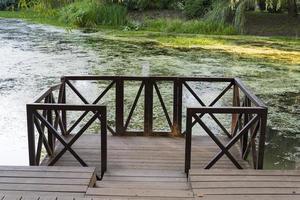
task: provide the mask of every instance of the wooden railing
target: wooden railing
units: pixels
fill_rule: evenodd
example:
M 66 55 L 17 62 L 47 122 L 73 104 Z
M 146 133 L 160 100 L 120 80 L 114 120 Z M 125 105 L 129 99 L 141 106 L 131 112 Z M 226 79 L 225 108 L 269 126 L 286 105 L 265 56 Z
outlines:
M 63 103 L 65 98 L 64 86 L 62 83 L 51 87 L 42 93 L 42 95 L 37 98 L 33 104 L 27 104 L 27 117 L 28 137 L 29 159 L 30 165 L 41 165 L 42 149 L 44 147 L 49 160 L 46 165 L 52 166 L 62 157 L 65 152 L 69 151 L 82 166 L 89 166 L 76 152 L 72 147 L 72 146 L 96 120 L 99 120 L 100 125 L 101 149 L 101 177 L 102 177 L 107 167 L 107 142 L 106 107 L 99 105 L 70 105 Z M 65 114 L 67 111 L 71 112 L 82 111 L 87 114 L 92 112 L 92 117 L 81 127 L 79 131 L 75 133 L 70 131 L 66 125 L 66 118 Z M 59 141 L 61 149 L 56 149 L 56 143 Z M 54 92 L 58 92 L 57 99 L 55 99 Z M 69 136 L 73 136 L 68 139 L 63 136 Z M 82 118 L 77 121 L 79 123 L 84 119 Z M 35 132 L 35 131 L 37 131 L 37 138 Z
M 87 165 L 70 147 L 87 129 L 96 118 L 101 122 L 101 137 L 106 138 L 106 129 L 114 135 L 141 135 L 186 136 L 186 147 L 185 170 L 188 174 L 191 163 L 191 141 L 193 128 L 197 123 L 214 141 L 221 150 L 205 168 L 210 168 L 225 154 L 238 169 L 242 167 L 228 151 L 231 147 L 241 140 L 242 159 L 247 159 L 250 153 L 254 169 L 259 169 L 263 168 L 263 160 L 267 113 L 267 108 L 260 100 L 247 89 L 238 78 L 214 78 L 192 77 L 143 77 L 121 76 L 62 76 L 60 84 L 49 88 L 31 104 L 27 105 L 30 164 L 35 165 L 40 164 L 41 146 L 44 145 L 51 160 L 48 164 L 53 165 L 62 156 L 63 152 L 53 156 L 56 141 L 60 141 L 64 147 L 63 151 L 69 150 L 83 166 Z M 76 84 L 82 81 L 89 82 L 104 82 L 107 86 L 91 101 L 85 97 Z M 221 91 L 209 104 L 199 94 L 201 87 L 195 90 L 195 85 L 200 84 L 223 84 Z M 143 97 L 143 110 L 139 114 L 143 119 L 142 130 L 130 129 L 129 125 L 137 109 L 138 102 Z M 156 96 L 163 117 L 158 120 L 165 120 L 167 125 L 166 130 L 157 130 L 154 122 L 154 101 Z M 90 121 L 84 126 L 80 130 L 69 144 L 63 141 L 60 137 L 72 134 L 79 128 L 82 121 L 90 113 L 94 114 Z M 130 87 L 133 83 L 139 87 L 132 102 L 127 102 L 125 88 Z M 219 131 L 214 133 L 204 121 L 204 115 L 209 117 Z M 69 112 L 76 110 L 84 111 L 76 120 L 72 119 L 69 123 Z M 231 140 L 227 145 L 221 144 L 217 136 L 221 132 Z M 231 116 L 226 120 L 231 122 L 230 128 L 215 115 L 224 114 Z M 198 106 L 192 107 L 185 101 L 184 96 L 192 97 Z M 114 106 L 114 119 L 107 115 L 106 110 L 108 106 Z M 104 142 L 103 157 L 105 162 L 102 168 L 106 170 L 106 140 L 100 139 Z M 39 133 L 37 149 L 35 149 L 35 128 Z M 76 104 L 70 96 L 72 92 L 81 102 Z M 103 103 L 104 96 L 115 101 Z M 125 113 L 125 105 L 131 104 L 129 111 Z M 163 91 L 166 85 L 171 85 L 171 90 Z M 232 102 L 231 106 L 224 106 L 224 103 Z M 187 112 L 182 112 L 187 106 Z M 186 120 L 186 127 L 182 126 Z M 53 97 L 56 92 L 57 99 Z M 114 105 L 107 105 L 112 102 Z M 113 90 L 113 94 L 108 93 Z M 108 110 L 110 115 L 112 110 Z
M 183 90 L 185 90 L 197 100 L 201 106 L 205 105 L 198 96 L 196 91 L 191 87 L 189 83 L 211 83 L 218 82 L 229 83 L 222 93 L 211 104 L 212 107 L 218 100 L 222 98 L 223 94 L 233 86 L 234 82 L 234 78 L 213 78 L 191 77 L 143 77 L 121 76 L 64 76 L 61 80 L 65 88 L 68 88 L 78 96 L 84 104 L 97 104 L 107 95 L 110 90 L 114 90 L 115 94 L 109 98 L 115 99 L 115 119 L 108 119 L 114 123 L 108 126 L 108 130 L 114 135 L 157 135 L 161 135 L 165 136 L 169 135 L 176 136 L 183 136 L 185 132 L 182 127 L 184 113 L 182 112 L 183 108 L 188 105 L 183 103 Z M 75 86 L 74 82 L 78 82 L 81 81 L 111 81 L 93 102 L 89 102 Z M 157 96 L 161 109 L 161 111 L 164 115 L 164 119 L 168 125 L 168 130 L 164 131 L 156 131 L 153 122 L 153 107 L 154 95 Z M 144 97 L 143 108 L 143 130 L 130 130 L 129 125 L 136 110 L 137 104 L 142 95 Z M 124 93 L 124 89 L 131 83 L 139 84 L 139 89 L 138 89 L 130 110 L 127 116 L 125 116 L 124 109 L 125 100 Z M 173 88 L 165 93 L 163 93 L 159 84 L 164 85 L 171 84 Z M 214 120 L 218 126 L 225 131 L 225 129 L 218 119 L 214 117 Z M 172 98 L 172 106 L 171 106 L 167 105 L 166 100 L 171 100 L 168 98 Z M 77 123 L 74 123 L 70 130 L 71 131 L 76 127 Z M 69 101 L 65 97 L 64 102 Z M 166 108 L 169 106 L 172 110 Z
M 219 159 L 223 156 L 226 155 L 230 160 L 238 169 L 242 169 L 242 167 L 235 157 L 228 151 L 240 141 L 241 159 L 247 160 L 251 154 L 252 166 L 255 169 L 263 169 L 263 164 L 264 156 L 265 138 L 267 122 L 267 108 L 264 103 L 260 101 L 257 97 L 250 92 L 239 79 L 235 78 L 233 84 L 233 101 L 232 106 L 223 107 L 217 107 L 205 106 L 194 108 L 187 108 L 186 114 L 187 118 L 186 123 L 187 130 L 186 131 L 186 141 L 185 164 L 185 171 L 187 175 L 191 167 L 192 130 L 197 123 L 207 133 L 220 149 L 212 159 L 205 167 L 205 169 L 209 169 L 214 166 Z M 213 117 L 217 114 L 229 115 L 231 118 L 231 130 L 229 134 L 227 130 L 223 131 L 229 139 L 228 143 L 224 145 L 217 136 L 220 133 L 214 133 L 201 118 L 205 115 L 209 115 Z

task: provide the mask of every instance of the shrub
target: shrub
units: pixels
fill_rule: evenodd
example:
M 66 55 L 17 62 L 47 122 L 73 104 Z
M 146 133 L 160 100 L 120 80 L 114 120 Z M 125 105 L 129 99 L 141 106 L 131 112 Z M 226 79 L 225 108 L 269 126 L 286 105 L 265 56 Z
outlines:
M 186 0 L 184 8 L 184 12 L 187 17 L 190 18 L 202 17 L 211 9 L 212 1 L 210 0 Z
M 155 9 L 165 9 L 174 7 L 174 4 L 181 1 L 182 0 L 123 0 L 122 3 L 126 6 L 128 10 L 138 10 Z
M 117 4 L 107 4 L 101 3 L 91 0 L 86 0 L 82 1 L 79 1 L 71 4 L 61 9 L 60 14 L 60 20 L 66 23 L 80 27 L 92 27 L 96 25 L 106 25 L 115 26 L 124 25 L 126 22 L 127 9 L 122 6 Z

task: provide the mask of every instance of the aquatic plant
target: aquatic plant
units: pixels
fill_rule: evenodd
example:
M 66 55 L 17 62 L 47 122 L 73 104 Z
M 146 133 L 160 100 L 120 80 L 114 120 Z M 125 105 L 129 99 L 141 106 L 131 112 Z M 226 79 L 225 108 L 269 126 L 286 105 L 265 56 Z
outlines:
M 181 33 L 202 34 L 235 34 L 236 32 L 233 26 L 222 23 L 210 21 L 200 20 L 189 20 L 187 21 L 179 19 L 157 19 L 153 20 L 146 20 L 143 25 L 142 29 L 148 30 L 155 31 L 170 33 Z
M 78 1 L 66 6 L 59 11 L 60 20 L 68 24 L 74 25 L 80 27 L 92 27 L 98 25 L 106 25 L 117 26 L 124 25 L 127 21 L 126 17 L 127 13 L 126 8 L 120 5 L 114 4 L 106 4 L 99 2 L 91 0 L 87 0 L 83 1 Z

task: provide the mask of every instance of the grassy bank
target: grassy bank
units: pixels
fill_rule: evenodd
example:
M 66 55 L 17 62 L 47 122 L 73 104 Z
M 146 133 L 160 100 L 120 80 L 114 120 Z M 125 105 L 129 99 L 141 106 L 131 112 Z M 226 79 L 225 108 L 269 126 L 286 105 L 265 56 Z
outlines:
M 281 65 L 288 64 L 289 70 L 300 70 L 300 39 L 293 37 L 266 37 L 239 35 L 230 35 L 231 31 L 229 30 L 227 35 L 207 35 L 211 27 L 207 26 L 199 31 L 198 32 L 193 30 L 194 26 L 190 26 L 190 30 L 186 31 L 184 27 L 191 22 L 185 24 L 179 21 L 173 23 L 166 23 L 169 21 L 158 20 L 156 21 L 148 21 L 146 26 L 137 30 L 127 29 L 126 26 L 115 26 L 99 25 L 93 28 L 101 33 L 101 37 L 112 40 L 119 40 L 142 44 L 146 44 L 150 43 L 159 47 L 179 49 L 184 51 L 202 49 L 209 51 L 224 53 L 231 55 L 235 59 L 252 59 L 256 61 L 276 63 L 283 64 Z M 75 28 L 70 24 L 59 21 L 58 16 L 45 16 L 29 11 L 21 11 L 17 12 L 7 11 L 0 11 L 0 17 L 7 18 L 18 18 L 30 21 L 30 22 L 53 25 L 65 28 Z M 203 32 L 206 34 L 196 34 Z
M 194 19 L 188 20 L 184 18 L 177 17 L 173 18 L 163 16 L 160 18 L 153 17 L 154 13 L 149 12 L 149 17 L 132 17 L 127 11 L 125 7 L 119 5 L 98 3 L 95 1 L 75 1 L 74 3 L 68 4 L 59 8 L 48 10 L 45 8 L 36 10 L 35 8 L 28 9 L 24 9 L 21 11 L 0 11 L 0 17 L 9 18 L 19 18 L 34 22 L 59 26 L 77 28 L 82 28 L 96 31 L 108 26 L 108 27 L 121 30 L 146 31 L 150 31 L 168 33 L 173 33 L 200 34 L 219 35 L 238 34 L 232 25 L 217 22 L 209 21 L 202 19 Z M 138 11 L 138 15 L 142 13 Z

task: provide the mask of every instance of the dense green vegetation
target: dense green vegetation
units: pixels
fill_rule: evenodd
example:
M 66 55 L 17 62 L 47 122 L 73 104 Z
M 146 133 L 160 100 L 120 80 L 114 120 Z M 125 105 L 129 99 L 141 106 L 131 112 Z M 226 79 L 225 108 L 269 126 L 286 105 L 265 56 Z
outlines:
M 58 13 L 60 21 L 62 21 L 68 24 L 74 25 L 80 27 L 93 27 L 97 25 L 110 25 L 114 26 L 125 25 L 127 21 L 126 17 L 127 11 L 125 7 L 115 4 L 105 4 L 99 3 L 95 1 L 77 1 L 62 8 Z
M 291 17 L 297 17 L 297 7 L 296 0 L 262 0 L 258 1 L 250 0 L 174 0 L 18 0 L 0 0 L 0 9 L 22 12 L 22 16 L 18 13 L 12 14 L 4 13 L 0 13 L 1 17 L 6 15 L 20 17 L 35 21 L 48 23 L 50 21 L 57 21 L 50 24 L 59 24 L 70 27 L 91 28 L 96 28 L 100 26 L 112 26 L 116 28 L 127 30 L 141 30 L 156 31 L 170 33 L 214 34 L 233 34 L 245 32 L 246 16 L 247 12 L 256 10 L 265 13 L 281 13 L 288 12 Z M 145 11 L 158 11 L 163 14 L 157 17 L 155 12 L 145 17 L 141 17 Z M 176 14 L 173 17 L 163 16 L 168 10 Z M 136 17 L 132 17 L 132 13 L 136 13 Z

